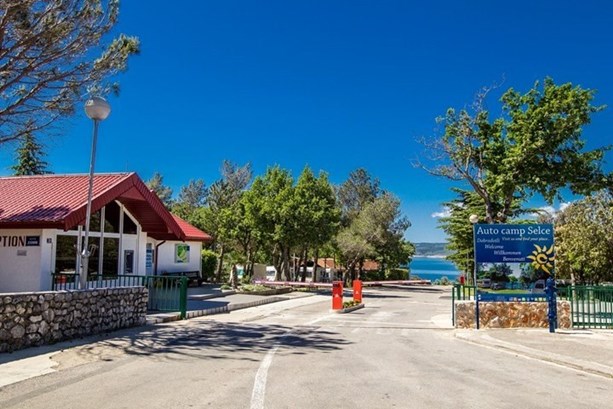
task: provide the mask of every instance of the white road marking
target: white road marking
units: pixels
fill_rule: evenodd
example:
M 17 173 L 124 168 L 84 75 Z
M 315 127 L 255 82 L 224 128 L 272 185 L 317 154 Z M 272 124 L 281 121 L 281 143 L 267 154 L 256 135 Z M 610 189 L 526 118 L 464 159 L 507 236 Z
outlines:
M 267 353 L 260 365 L 255 377 L 250 406 L 251 409 L 264 409 L 264 405 L 268 370 L 271 366 L 274 355 L 280 346 L 280 343 L 276 343 Z M 320 321 L 327 319 L 330 316 L 325 316 L 316 319 L 305 324 L 307 326 L 313 325 Z M 284 338 L 290 335 L 294 331 L 289 331 L 280 338 Z
M 272 362 L 274 355 L 279 347 L 278 345 L 275 345 L 266 355 L 262 361 L 259 368 L 255 378 L 254 385 L 252 393 L 251 402 L 251 409 L 264 409 L 264 402 L 266 385 L 268 370 Z

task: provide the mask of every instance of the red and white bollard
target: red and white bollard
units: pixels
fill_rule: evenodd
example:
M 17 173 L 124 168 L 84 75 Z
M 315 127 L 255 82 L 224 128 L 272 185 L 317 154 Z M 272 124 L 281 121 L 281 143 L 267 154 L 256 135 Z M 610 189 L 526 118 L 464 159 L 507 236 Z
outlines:
M 341 281 L 334 281 L 332 287 L 332 309 L 335 310 L 339 310 L 343 308 L 343 282 Z
M 360 280 L 354 280 L 353 283 L 353 298 L 354 300 L 359 302 L 360 304 L 362 301 L 362 281 Z

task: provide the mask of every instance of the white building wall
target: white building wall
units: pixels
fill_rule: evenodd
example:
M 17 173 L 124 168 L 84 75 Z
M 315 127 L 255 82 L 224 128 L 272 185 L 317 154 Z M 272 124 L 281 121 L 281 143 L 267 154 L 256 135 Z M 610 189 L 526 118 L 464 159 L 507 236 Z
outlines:
M 39 291 L 41 288 L 41 259 L 45 243 L 43 239 L 42 229 L 19 229 L 13 230 L 1 229 L 0 234 L 0 293 L 7 292 L 16 292 Z M 38 246 L 27 246 L 23 244 L 26 236 L 39 236 L 39 242 Z
M 52 229 L 43 229 L 41 240 L 41 259 L 40 270 L 41 274 L 40 279 L 40 291 L 50 291 L 52 288 L 52 273 L 55 269 L 56 231 Z
M 178 241 L 167 241 L 158 248 L 158 260 L 157 271 L 159 276 L 164 272 L 174 272 L 197 271 L 201 271 L 201 257 L 202 243 L 193 241 L 188 241 L 184 242 Z M 178 263 L 175 259 L 176 245 L 187 245 L 190 247 L 189 254 L 189 261 L 186 263 Z
M 148 241 L 147 233 L 141 231 L 138 238 L 137 242 L 138 246 L 136 253 L 138 255 L 137 262 L 136 270 L 136 274 L 141 275 L 146 275 L 146 245 Z

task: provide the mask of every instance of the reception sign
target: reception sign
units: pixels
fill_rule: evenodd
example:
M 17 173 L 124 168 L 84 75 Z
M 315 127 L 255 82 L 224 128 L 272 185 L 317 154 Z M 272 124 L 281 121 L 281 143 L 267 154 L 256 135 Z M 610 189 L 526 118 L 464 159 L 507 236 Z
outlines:
M 541 269 L 548 273 L 552 270 L 555 257 L 554 250 L 553 225 L 549 224 L 476 224 L 474 228 L 475 236 L 475 258 L 477 263 L 531 263 L 537 270 Z

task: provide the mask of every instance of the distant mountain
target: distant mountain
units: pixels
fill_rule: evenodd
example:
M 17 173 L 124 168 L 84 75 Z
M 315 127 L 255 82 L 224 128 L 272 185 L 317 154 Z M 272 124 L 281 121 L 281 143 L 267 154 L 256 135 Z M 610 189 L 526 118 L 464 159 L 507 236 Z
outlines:
M 445 256 L 449 254 L 449 252 L 446 248 L 447 243 L 414 243 L 415 249 L 416 249 L 415 256 L 419 257 L 419 256 L 423 257 L 430 256 L 430 257 L 435 256 Z

